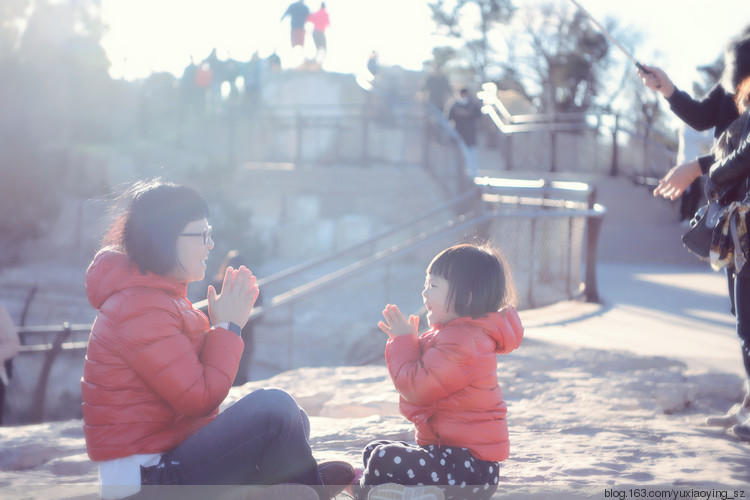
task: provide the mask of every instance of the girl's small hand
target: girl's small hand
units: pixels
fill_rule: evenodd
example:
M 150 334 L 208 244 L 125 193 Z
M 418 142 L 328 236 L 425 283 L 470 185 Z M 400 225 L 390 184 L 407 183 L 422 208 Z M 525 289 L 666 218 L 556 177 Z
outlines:
M 257 285 L 257 278 L 245 266 L 241 266 L 236 270 L 230 267 L 226 271 L 222 286 L 222 291 L 218 296 L 213 286 L 208 287 L 208 308 L 210 320 L 214 324 L 232 322 L 242 327 L 246 324 L 259 293 L 259 289 Z
M 418 334 L 419 316 L 411 315 L 407 321 L 396 305 L 388 304 L 383 311 L 385 322 L 380 321 L 377 326 L 391 338 L 403 335 L 411 335 L 416 338 Z

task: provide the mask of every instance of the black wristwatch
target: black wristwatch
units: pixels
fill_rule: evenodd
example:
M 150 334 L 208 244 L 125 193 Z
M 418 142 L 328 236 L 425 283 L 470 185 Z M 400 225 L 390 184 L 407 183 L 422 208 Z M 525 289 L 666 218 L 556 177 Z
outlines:
M 229 321 L 227 329 L 231 331 L 239 336 L 241 336 L 241 327 L 237 324 Z
M 241 336 L 241 328 L 238 324 L 231 322 L 221 322 L 223 323 L 216 324 L 215 327 L 219 327 L 224 328 L 230 331 L 231 331 L 239 336 Z

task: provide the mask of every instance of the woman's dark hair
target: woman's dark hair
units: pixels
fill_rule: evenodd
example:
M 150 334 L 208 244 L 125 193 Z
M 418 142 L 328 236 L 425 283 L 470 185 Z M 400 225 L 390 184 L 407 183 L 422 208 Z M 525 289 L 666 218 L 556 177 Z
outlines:
M 209 217 L 208 205 L 198 192 L 189 187 L 159 180 L 136 183 L 123 197 L 129 203 L 124 213 L 117 219 L 104 239 L 104 244 L 116 246 L 134 261 L 142 273 L 151 272 L 161 275 L 169 275 L 177 266 L 176 243 L 178 236 L 189 222 Z
M 724 56 L 724 68 L 722 76 L 721 84 L 726 92 L 733 96 L 742 82 L 750 75 L 750 35 L 746 34 L 729 41 L 725 49 Z
M 515 293 L 507 263 L 498 250 L 488 245 L 458 244 L 439 253 L 428 266 L 426 273 L 444 278 L 449 282 L 448 301 L 457 315 L 478 318 L 499 310 L 515 303 Z

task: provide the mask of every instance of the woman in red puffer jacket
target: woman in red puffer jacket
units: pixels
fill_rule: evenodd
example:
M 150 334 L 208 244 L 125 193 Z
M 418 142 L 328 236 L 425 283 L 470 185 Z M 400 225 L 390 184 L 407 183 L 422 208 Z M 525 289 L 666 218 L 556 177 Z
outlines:
M 240 329 L 246 323 L 259 292 L 255 278 L 247 268 L 227 269 L 220 294 L 211 286 L 208 290 L 208 316 L 193 308 L 186 296 L 188 283 L 204 279 L 208 254 L 214 246 L 206 202 L 191 188 L 157 181 L 137 184 L 128 195 L 129 206 L 113 226 L 86 273 L 86 287 L 89 300 L 98 313 L 90 335 L 82 381 L 84 431 L 89 458 L 99 463 L 101 493 L 104 498 L 119 498 L 137 493 L 143 485 L 272 485 L 291 482 L 304 490 L 283 490 L 297 498 L 319 498 L 314 489 L 300 485 L 320 486 L 320 498 L 329 498 L 336 493 L 327 480 L 334 476 L 339 483 L 352 468 L 345 463 L 317 464 L 309 447 L 309 418 L 290 395 L 278 389 L 262 389 L 249 394 L 220 414 L 218 409 L 232 385 L 243 349 Z

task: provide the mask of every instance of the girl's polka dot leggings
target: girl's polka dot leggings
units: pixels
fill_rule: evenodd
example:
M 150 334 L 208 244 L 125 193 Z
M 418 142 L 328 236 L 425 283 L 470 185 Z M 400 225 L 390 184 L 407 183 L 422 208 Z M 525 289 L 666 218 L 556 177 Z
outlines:
M 497 489 L 499 477 L 499 463 L 476 459 L 466 448 L 429 445 L 423 446 L 403 442 L 380 440 L 369 443 L 363 451 L 364 470 L 359 487 L 354 488 L 355 498 L 363 500 L 367 498 L 368 486 L 387 483 L 418 486 L 433 485 L 441 487 L 444 491 L 446 500 L 472 499 L 473 500 L 488 500 Z

